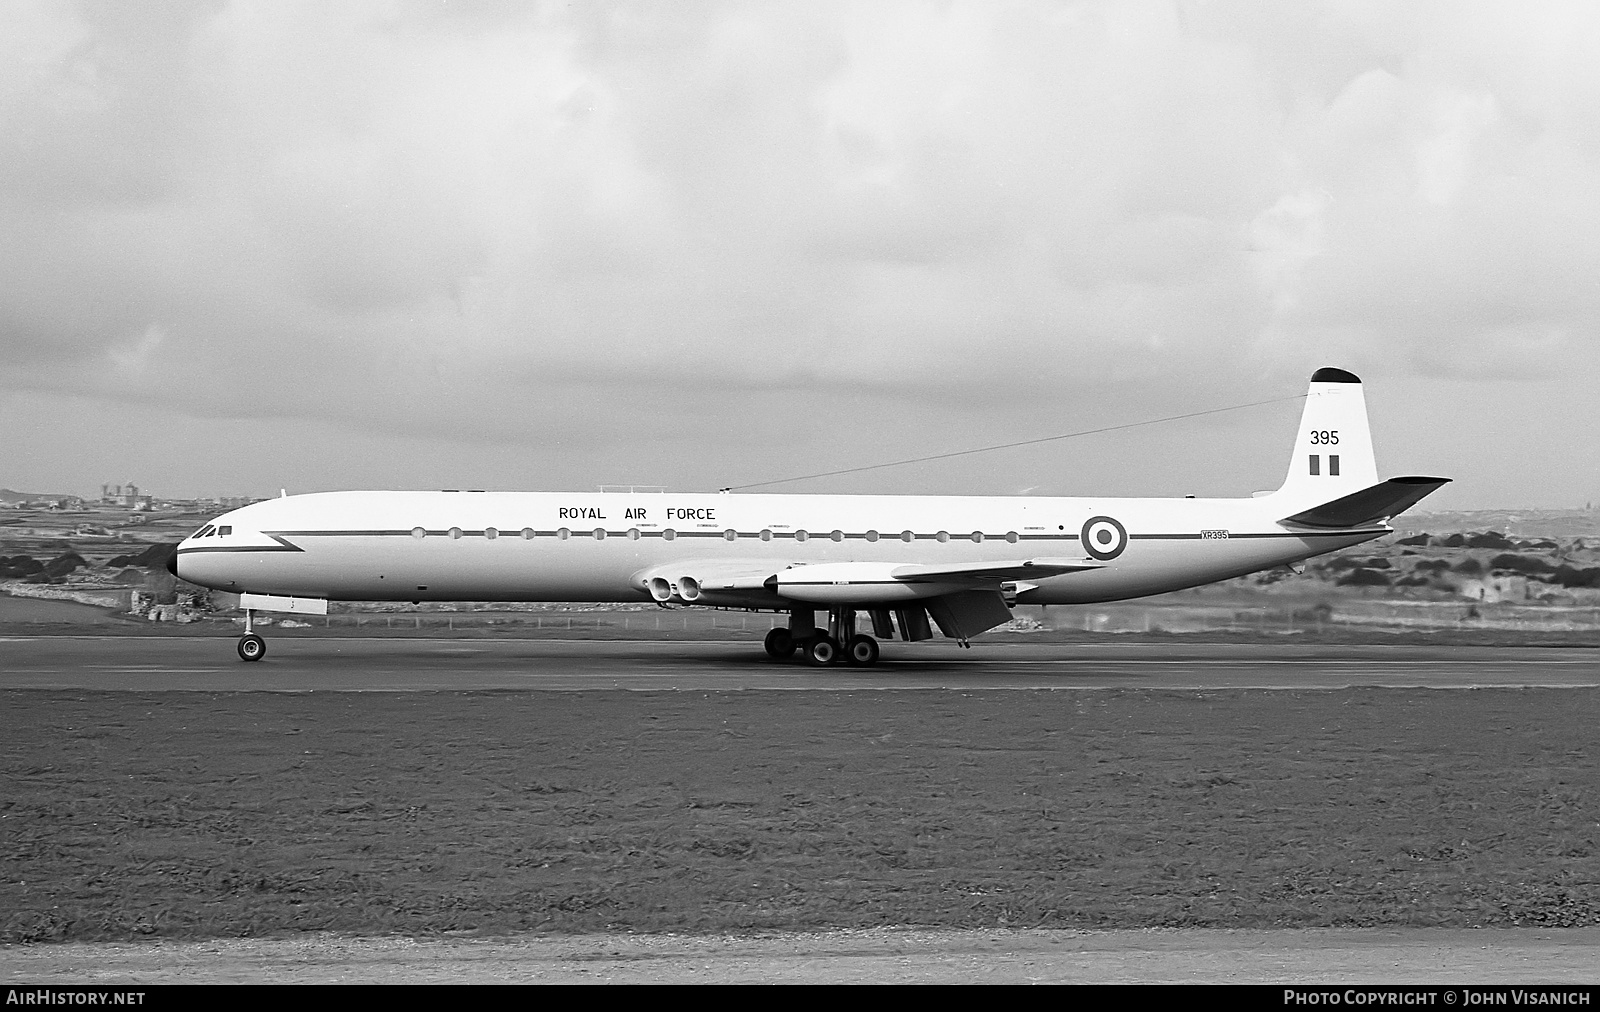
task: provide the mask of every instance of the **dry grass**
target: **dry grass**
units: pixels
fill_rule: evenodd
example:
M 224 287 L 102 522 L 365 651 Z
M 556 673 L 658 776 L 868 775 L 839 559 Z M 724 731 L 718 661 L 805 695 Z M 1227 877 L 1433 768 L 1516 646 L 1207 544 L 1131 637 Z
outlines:
M 893 925 L 1053 927 L 1600 924 L 1600 769 L 1592 752 L 1600 690 L 1356 691 L 1153 691 L 267 694 L 7 692 L 0 821 L 0 941 L 228 936 L 311 930 L 402 933 L 637 930 L 707 932 Z

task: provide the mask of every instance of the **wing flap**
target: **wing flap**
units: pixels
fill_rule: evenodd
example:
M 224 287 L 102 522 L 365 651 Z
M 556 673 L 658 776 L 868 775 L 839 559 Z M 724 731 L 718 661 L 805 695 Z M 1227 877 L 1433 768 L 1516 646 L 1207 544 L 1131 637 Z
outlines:
M 1011 620 L 1012 616 L 1001 594 L 995 591 L 968 590 L 929 599 L 924 607 L 946 637 L 963 641 Z

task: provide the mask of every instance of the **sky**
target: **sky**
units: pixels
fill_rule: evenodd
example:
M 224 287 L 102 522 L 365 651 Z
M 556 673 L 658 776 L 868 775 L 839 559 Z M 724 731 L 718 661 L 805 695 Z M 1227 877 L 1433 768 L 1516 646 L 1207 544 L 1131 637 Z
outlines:
M 804 2 L 52 2 L 0 1 L 0 487 L 81 495 L 129 479 L 161 496 L 268 494 L 347 488 L 593 489 L 602 483 L 707 490 L 1243 405 L 1255 407 L 982 454 L 763 487 L 763 491 L 1071 495 L 1244 495 L 1282 482 L 1309 374 L 1336 365 L 1364 379 L 1381 473 L 1454 477 L 1427 505 L 1440 509 L 1569 507 L 1600 499 L 1600 6 L 1592 3 Z

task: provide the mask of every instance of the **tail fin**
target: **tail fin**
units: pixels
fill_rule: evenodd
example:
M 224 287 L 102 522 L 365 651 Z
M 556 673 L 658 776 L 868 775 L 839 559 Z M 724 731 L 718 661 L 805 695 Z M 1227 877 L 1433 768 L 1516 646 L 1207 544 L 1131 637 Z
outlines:
M 1362 385 L 1358 377 L 1338 368 L 1322 368 L 1313 374 L 1286 480 L 1273 497 L 1290 514 L 1280 522 L 1319 527 L 1353 527 L 1390 518 L 1450 481 L 1446 478 L 1409 476 L 1378 481 Z
M 1287 500 L 1309 503 L 1327 502 L 1377 484 L 1377 473 L 1362 385 L 1357 376 L 1337 368 L 1321 368 L 1312 377 L 1287 476 L 1277 494 Z

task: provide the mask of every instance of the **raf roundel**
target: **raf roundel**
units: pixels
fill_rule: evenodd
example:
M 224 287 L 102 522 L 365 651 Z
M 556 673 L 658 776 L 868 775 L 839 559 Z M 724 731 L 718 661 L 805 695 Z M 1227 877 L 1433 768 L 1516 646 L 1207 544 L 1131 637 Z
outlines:
M 1113 518 L 1105 516 L 1095 516 L 1084 523 L 1081 533 L 1081 541 L 1087 553 L 1097 560 L 1106 561 L 1117 558 L 1127 546 L 1128 536 L 1122 524 Z

